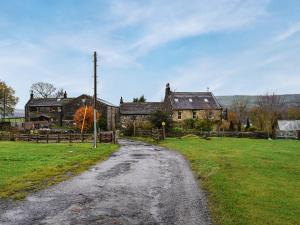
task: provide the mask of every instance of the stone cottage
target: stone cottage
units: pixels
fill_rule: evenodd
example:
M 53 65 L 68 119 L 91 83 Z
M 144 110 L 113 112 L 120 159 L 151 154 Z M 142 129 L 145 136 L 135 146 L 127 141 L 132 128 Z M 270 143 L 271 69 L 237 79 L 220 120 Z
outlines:
M 129 125 L 127 124 L 132 124 L 133 120 L 137 124 L 147 124 L 148 120 L 151 113 L 159 109 L 160 109 L 169 113 L 176 125 L 180 125 L 185 119 L 204 119 L 208 118 L 216 122 L 221 122 L 222 118 L 222 107 L 215 97 L 212 92 L 177 92 L 171 91 L 170 85 L 167 83 L 165 91 L 165 97 L 163 102 L 147 102 L 143 103 L 137 102 L 128 102 L 124 103 L 122 97 L 120 103 L 120 120 L 121 128 L 125 129 Z
M 126 129 L 129 125 L 134 123 L 139 127 L 147 126 L 149 122 L 149 118 L 151 113 L 159 109 L 162 109 L 164 103 L 160 102 L 123 102 L 121 99 L 119 108 L 120 110 L 120 124 L 121 128 Z
M 220 121 L 221 123 L 222 117 L 222 113 L 223 109 L 222 107 L 212 92 L 206 91 L 208 92 L 175 92 L 171 91 L 170 85 L 168 83 L 165 90 L 164 109 L 169 112 L 171 116 L 173 121 L 180 124 L 182 122 L 186 119 L 204 119 L 208 117 L 212 120 L 216 122 Z
M 76 111 L 81 107 L 87 105 L 93 105 L 93 97 L 88 95 L 83 94 L 77 97 L 69 98 L 65 91 L 63 98 L 34 98 L 33 94 L 31 93 L 29 101 L 25 104 L 25 122 L 33 122 L 38 125 L 39 123 L 42 126 L 47 126 L 44 124 L 54 124 L 60 126 L 69 125 L 73 125 L 74 116 Z M 104 118 L 106 122 L 106 130 L 115 130 L 117 122 L 118 116 L 118 108 L 112 104 L 106 101 L 101 99 L 97 99 L 96 108 Z

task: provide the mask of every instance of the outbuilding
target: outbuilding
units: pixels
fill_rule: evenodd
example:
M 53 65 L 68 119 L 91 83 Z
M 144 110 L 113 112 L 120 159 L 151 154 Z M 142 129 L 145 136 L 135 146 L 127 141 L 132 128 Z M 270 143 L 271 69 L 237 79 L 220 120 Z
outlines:
M 300 120 L 278 120 L 278 127 L 277 134 L 277 138 L 291 138 L 300 139 Z

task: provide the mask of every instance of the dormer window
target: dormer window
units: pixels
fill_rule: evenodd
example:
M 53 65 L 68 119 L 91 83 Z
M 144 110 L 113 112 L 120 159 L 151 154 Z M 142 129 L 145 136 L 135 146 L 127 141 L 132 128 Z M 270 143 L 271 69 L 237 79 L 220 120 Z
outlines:
M 209 102 L 207 98 L 204 99 L 205 102 Z
M 178 98 L 173 99 L 176 101 L 174 102 L 178 102 Z
M 191 98 L 189 98 L 189 102 L 193 102 L 193 99 Z

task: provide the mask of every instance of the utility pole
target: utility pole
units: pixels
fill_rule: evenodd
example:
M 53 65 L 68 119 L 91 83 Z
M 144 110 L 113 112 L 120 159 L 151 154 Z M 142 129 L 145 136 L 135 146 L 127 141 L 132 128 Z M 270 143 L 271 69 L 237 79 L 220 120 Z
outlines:
M 97 146 L 97 124 L 96 111 L 97 95 L 97 54 L 95 50 L 94 55 L 94 148 L 98 147 Z

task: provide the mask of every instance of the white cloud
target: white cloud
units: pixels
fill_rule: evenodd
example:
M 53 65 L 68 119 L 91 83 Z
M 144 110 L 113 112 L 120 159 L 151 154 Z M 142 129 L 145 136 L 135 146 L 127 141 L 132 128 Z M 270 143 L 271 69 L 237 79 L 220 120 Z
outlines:
M 174 71 L 170 71 L 168 76 L 163 82 L 165 83 L 170 82 L 172 87 L 180 91 L 205 91 L 208 86 L 216 95 L 249 94 L 260 94 L 265 92 L 290 93 L 299 93 L 300 75 L 300 67 L 299 69 L 300 59 L 297 55 L 299 51 L 299 42 L 282 42 L 282 44 L 275 46 L 271 44 L 258 44 L 256 48 L 248 49 L 235 53 L 229 54 L 223 57 L 217 57 L 213 58 L 205 57 L 201 57 L 190 62 L 185 65 L 178 66 Z M 161 91 L 158 91 L 159 95 L 163 95 Z
M 213 0 L 209 1 L 201 0 L 195 0 L 185 1 L 175 0 L 166 2 L 164 1 L 153 0 L 146 2 L 137 1 L 131 2 L 123 1 L 114 2 L 112 9 L 113 14 L 117 24 L 134 26 L 138 26 L 138 32 L 140 36 L 132 45 L 132 49 L 136 51 L 140 54 L 146 53 L 152 49 L 168 42 L 194 36 L 215 32 L 233 30 L 244 27 L 256 21 L 261 16 L 266 15 L 265 8 L 269 1 L 268 0 L 256 1 L 250 0 L 246 1 L 242 0 Z
M 298 22 L 296 23 L 291 26 L 286 30 L 282 33 L 280 34 L 275 38 L 275 42 L 278 42 L 283 41 L 289 38 L 299 32 L 300 32 L 300 22 Z

